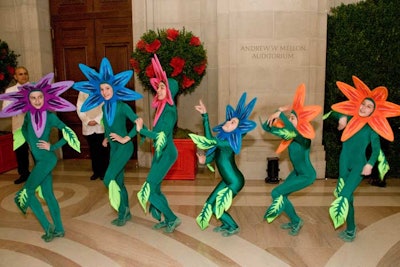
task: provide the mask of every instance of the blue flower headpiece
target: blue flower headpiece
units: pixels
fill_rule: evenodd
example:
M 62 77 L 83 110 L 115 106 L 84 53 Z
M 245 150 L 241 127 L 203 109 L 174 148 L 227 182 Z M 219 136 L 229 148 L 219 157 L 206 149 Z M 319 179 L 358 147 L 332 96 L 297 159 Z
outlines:
M 49 73 L 43 77 L 36 83 L 25 84 L 19 87 L 18 86 L 19 91 L 2 94 L 0 96 L 0 100 L 10 101 L 12 102 L 3 109 L 0 113 L 0 117 L 11 117 L 23 113 L 30 112 L 32 125 L 34 129 L 36 136 L 40 137 L 43 133 L 46 124 L 47 116 L 47 111 L 60 112 L 74 111 L 77 108 L 71 103 L 59 96 L 64 92 L 71 87 L 75 83 L 72 81 L 64 81 L 53 83 L 51 83 L 55 73 Z M 39 91 L 43 93 L 44 99 L 44 105 L 39 109 L 38 109 L 31 105 L 29 98 L 30 93 L 35 91 Z
M 81 109 L 82 113 L 88 111 L 104 103 L 105 116 L 109 125 L 112 125 L 115 117 L 117 101 L 131 101 L 143 98 L 142 95 L 130 89 L 125 87 L 133 75 L 133 71 L 131 70 L 124 71 L 114 75 L 111 64 L 107 58 L 103 58 L 100 65 L 100 71 L 99 73 L 93 69 L 83 64 L 79 64 L 79 67 L 84 75 L 87 77 L 88 81 L 76 82 L 73 88 L 88 94 L 89 96 L 83 104 Z M 111 99 L 105 100 L 101 94 L 100 85 L 105 83 L 108 84 L 113 88 L 113 95 Z
M 247 106 L 245 104 L 247 93 L 243 93 L 235 110 L 230 104 L 226 108 L 226 118 L 225 122 L 213 128 L 213 132 L 217 132 L 217 138 L 221 140 L 228 140 L 231 147 L 237 155 L 240 151 L 242 143 L 242 136 L 252 130 L 256 127 L 256 123 L 254 121 L 248 120 L 248 118 L 254 108 L 257 98 L 252 99 Z M 233 118 L 237 118 L 239 121 L 238 127 L 234 131 L 230 132 L 225 132 L 222 128 L 224 124 Z

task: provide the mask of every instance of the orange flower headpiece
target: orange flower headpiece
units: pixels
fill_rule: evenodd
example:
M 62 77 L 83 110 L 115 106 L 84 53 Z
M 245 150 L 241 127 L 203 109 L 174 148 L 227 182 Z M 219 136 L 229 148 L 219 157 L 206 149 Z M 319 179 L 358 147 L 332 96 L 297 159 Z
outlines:
M 366 84 L 363 83 L 360 79 L 355 76 L 352 76 L 353 81 L 356 88 L 353 87 L 345 83 L 339 81 L 336 83 L 341 92 L 350 100 L 334 104 L 331 108 L 335 111 L 346 115 L 353 116 L 351 120 L 348 123 L 342 134 L 341 141 L 344 142 L 356 133 L 366 124 L 367 124 L 378 134 L 382 137 L 390 141 L 394 140 L 393 132 L 389 123 L 387 120 L 388 117 L 400 116 L 400 106 L 391 102 L 386 101 L 388 95 L 388 91 L 386 87 L 380 86 L 371 91 Z M 372 99 L 376 107 L 369 117 L 363 117 L 359 116 L 360 104 L 366 99 Z
M 302 136 L 309 139 L 313 139 L 315 136 L 315 131 L 313 127 L 310 122 L 312 120 L 321 112 L 322 108 L 317 105 L 304 106 L 305 96 L 305 84 L 301 84 L 297 88 L 292 106 L 292 111 L 296 116 L 298 121 L 296 129 Z M 288 140 L 282 140 L 282 141 L 276 151 L 276 153 L 280 153 L 284 150 L 289 146 L 293 139 Z M 280 127 L 278 123 L 277 127 Z

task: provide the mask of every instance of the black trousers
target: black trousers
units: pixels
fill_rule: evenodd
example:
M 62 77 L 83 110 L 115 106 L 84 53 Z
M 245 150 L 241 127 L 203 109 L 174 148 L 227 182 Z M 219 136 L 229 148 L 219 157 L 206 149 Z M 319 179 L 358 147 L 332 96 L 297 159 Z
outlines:
M 22 176 L 28 177 L 30 173 L 29 168 L 29 146 L 26 141 L 24 144 L 14 151 L 16 156 L 18 171 L 19 175 Z
M 102 146 L 102 142 L 104 138 L 104 134 L 100 134 L 94 133 L 94 134 L 86 136 L 87 142 L 88 142 L 91 159 L 93 174 L 100 177 L 104 177 L 107 168 L 109 164 L 109 147 L 104 147 Z

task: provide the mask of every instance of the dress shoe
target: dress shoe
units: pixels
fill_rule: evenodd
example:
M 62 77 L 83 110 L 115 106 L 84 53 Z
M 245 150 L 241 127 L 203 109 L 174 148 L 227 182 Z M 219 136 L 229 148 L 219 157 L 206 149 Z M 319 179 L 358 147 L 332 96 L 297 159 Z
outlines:
M 14 184 L 19 184 L 23 183 L 27 181 L 28 176 L 24 176 L 22 174 L 19 178 L 14 181 Z

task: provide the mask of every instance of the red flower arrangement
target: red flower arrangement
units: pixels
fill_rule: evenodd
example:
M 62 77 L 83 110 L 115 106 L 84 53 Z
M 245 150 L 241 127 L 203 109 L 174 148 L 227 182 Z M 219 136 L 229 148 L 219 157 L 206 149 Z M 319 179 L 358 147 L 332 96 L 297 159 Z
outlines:
M 0 38 L 0 93 L 4 91 L 9 85 L 13 78 L 15 71 L 16 66 L 17 68 L 17 57 L 20 55 L 15 54 L 14 51 L 10 50 L 7 43 L 4 40 L 3 42 Z
M 155 76 L 152 68 L 151 59 L 156 53 L 169 79 L 173 78 L 177 80 L 179 85 L 179 90 L 178 94 L 185 94 L 193 92 L 195 88 L 199 85 L 206 72 L 207 62 L 206 52 L 199 38 L 189 31 L 170 28 L 171 29 L 158 29 L 157 31 L 151 30 L 143 34 L 137 43 L 130 59 L 130 63 L 135 72 L 145 89 L 153 92 L 149 79 Z

